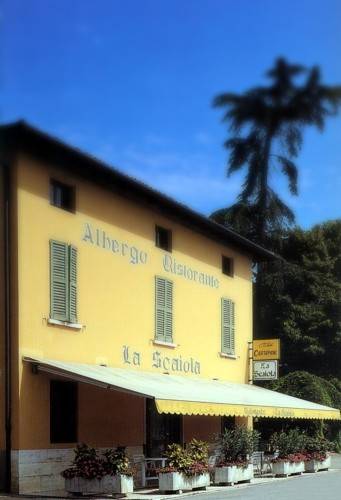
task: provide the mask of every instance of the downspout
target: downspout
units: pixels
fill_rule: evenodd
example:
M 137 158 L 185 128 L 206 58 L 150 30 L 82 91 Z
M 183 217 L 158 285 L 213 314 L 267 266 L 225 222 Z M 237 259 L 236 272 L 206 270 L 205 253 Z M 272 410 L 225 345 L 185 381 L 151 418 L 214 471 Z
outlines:
M 4 192 L 4 271 L 5 305 L 5 455 L 6 471 L 5 488 L 8 493 L 11 489 L 11 452 L 12 442 L 11 438 L 12 422 L 11 367 L 11 337 L 10 332 L 11 328 L 10 307 L 10 257 L 11 253 L 10 236 L 10 168 L 7 163 L 3 168 Z

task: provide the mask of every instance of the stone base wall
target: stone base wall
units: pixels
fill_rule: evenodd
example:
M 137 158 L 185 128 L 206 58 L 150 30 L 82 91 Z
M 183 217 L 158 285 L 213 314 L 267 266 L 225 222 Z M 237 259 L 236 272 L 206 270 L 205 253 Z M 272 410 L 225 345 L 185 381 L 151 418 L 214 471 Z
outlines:
M 12 463 L 12 482 L 11 489 L 12 493 L 27 494 L 35 493 L 64 492 L 64 479 L 61 475 L 62 471 L 70 466 L 74 456 L 73 448 L 68 449 L 54 449 L 24 450 L 12 451 L 11 461 Z M 127 447 L 127 453 L 129 457 L 135 465 L 136 473 L 134 477 L 134 484 L 138 487 L 141 483 L 143 456 L 142 446 Z M 105 448 L 100 448 L 99 451 L 104 451 Z

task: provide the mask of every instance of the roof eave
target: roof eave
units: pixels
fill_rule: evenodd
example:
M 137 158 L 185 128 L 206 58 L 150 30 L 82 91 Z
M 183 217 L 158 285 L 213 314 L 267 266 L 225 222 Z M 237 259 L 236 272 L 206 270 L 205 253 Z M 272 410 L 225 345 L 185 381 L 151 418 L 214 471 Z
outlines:
M 151 208 L 164 214 L 169 218 L 175 218 L 182 223 L 186 222 L 186 227 L 190 223 L 192 229 L 224 245 L 236 247 L 255 261 L 271 261 L 279 259 L 276 254 L 245 238 L 234 231 L 224 227 L 201 214 L 141 182 L 123 173 L 100 160 L 45 133 L 21 120 L 17 122 L 0 127 L 2 138 L 2 150 L 22 150 L 49 160 L 65 167 L 65 164 L 80 176 L 85 177 L 128 198 L 132 198 L 136 201 L 145 203 Z

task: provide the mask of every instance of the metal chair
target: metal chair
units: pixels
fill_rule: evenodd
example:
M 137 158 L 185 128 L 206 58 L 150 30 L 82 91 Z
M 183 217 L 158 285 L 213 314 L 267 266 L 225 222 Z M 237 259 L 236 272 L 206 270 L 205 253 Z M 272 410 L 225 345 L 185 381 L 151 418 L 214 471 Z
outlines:
M 264 452 L 262 451 L 255 451 L 251 456 L 251 460 L 253 465 L 254 471 L 255 474 L 262 475 L 263 471 L 264 457 Z

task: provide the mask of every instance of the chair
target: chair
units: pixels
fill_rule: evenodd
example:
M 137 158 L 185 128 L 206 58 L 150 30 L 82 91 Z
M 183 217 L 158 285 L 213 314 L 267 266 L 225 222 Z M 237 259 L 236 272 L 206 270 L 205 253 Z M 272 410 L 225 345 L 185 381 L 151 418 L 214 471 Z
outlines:
M 158 484 L 158 477 L 157 470 L 160 468 L 165 467 L 168 458 L 161 457 L 159 458 L 146 458 L 143 460 L 142 471 L 142 487 L 152 486 Z
M 264 457 L 264 452 L 262 451 L 255 451 L 251 456 L 251 460 L 253 465 L 254 471 L 255 474 L 262 475 L 263 471 Z

